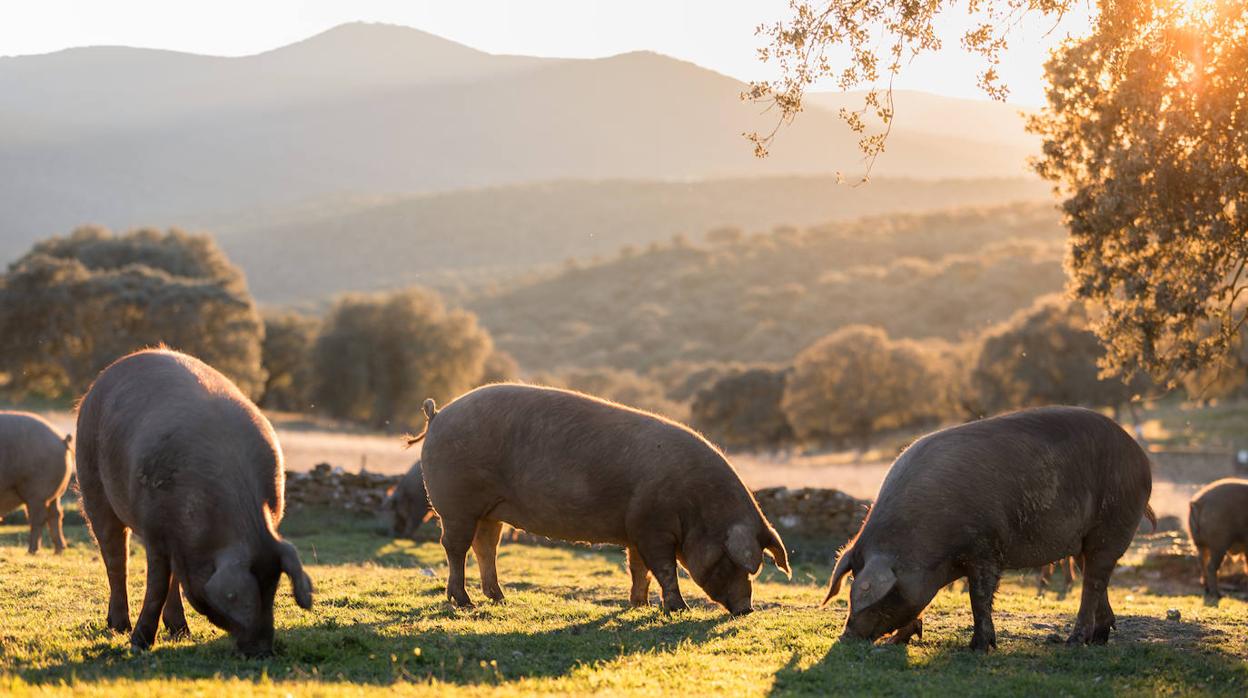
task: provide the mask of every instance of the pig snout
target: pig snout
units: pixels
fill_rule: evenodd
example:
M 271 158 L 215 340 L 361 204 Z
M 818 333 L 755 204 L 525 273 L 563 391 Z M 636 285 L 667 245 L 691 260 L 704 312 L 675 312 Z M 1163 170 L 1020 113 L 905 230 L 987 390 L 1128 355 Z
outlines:
M 273 652 L 274 631 L 272 627 L 258 629 L 258 631 L 239 634 L 235 639 L 236 645 L 240 653 L 249 658 L 261 658 L 271 656 Z
M 739 605 L 735 607 L 730 607 L 729 611 L 732 616 L 742 616 L 750 614 L 754 611 L 751 603 L 747 601 L 744 605 Z

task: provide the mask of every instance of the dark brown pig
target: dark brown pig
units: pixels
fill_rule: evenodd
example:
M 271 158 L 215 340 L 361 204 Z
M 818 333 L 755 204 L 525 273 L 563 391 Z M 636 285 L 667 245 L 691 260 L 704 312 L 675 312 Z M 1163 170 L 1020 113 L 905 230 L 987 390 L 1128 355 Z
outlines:
M 496 573 L 496 550 L 503 522 L 548 538 L 626 546 L 632 578 L 631 603 L 647 605 L 650 572 L 657 578 L 667 612 L 688 608 L 677 584 L 678 562 L 710 597 L 736 615 L 752 611 L 752 577 L 760 570 L 766 550 L 781 570 L 789 572 L 785 547 L 724 455 L 692 430 L 661 417 L 574 392 L 516 384 L 495 384 L 470 391 L 438 412 L 430 399 L 424 404 L 430 425 L 414 442 L 426 438 L 422 456 L 425 486 L 443 527 L 442 542 L 450 565 L 447 596 L 460 607 L 472 605 L 464 585 L 465 557 L 470 546 L 478 559 L 483 593 L 494 601 L 504 598 Z
M 62 525 L 63 515 L 60 500 L 68 486 L 73 468 L 73 454 L 70 447 L 71 436 L 60 436 L 46 420 L 32 413 L 0 411 L 0 517 L 20 506 L 25 506 L 30 528 L 28 551 L 33 554 L 39 551 L 43 529 L 47 527 L 57 553 L 61 553 L 65 547 Z
M 860 531 L 839 557 L 825 603 L 837 594 L 846 573 L 854 576 L 844 637 L 874 640 L 896 630 L 895 641 L 902 641 L 921 629 L 920 615 L 939 589 L 959 578 L 967 577 L 974 621 L 971 649 L 986 650 L 996 645 L 991 606 L 1003 570 L 1036 567 L 1071 556 L 1080 556 L 1084 566 L 1081 603 L 1069 643 L 1105 643 L 1116 621 L 1106 592 L 1110 576 L 1134 535 L 1143 514 L 1156 523 L 1148 502 L 1152 488 L 1149 458 L 1131 436 L 1109 418 L 1090 410 L 1068 407 L 1049 407 L 1021 411 L 954 427 L 925 436 L 906 449 L 893 464 Z
M 1248 479 L 1227 478 L 1210 483 L 1195 494 L 1190 503 L 1189 516 L 1189 530 L 1191 538 L 1199 554 L 1202 571 L 1201 580 L 1204 587 L 1206 600 L 1215 604 L 1221 595 L 1218 586 L 1218 571 L 1226 554 L 1238 554 L 1248 556 Z M 1248 569 L 1248 558 L 1244 565 Z
M 414 539 L 416 533 L 423 523 L 434 515 L 428 499 L 423 479 L 421 462 L 417 461 L 401 479 L 398 483 L 387 491 L 386 505 L 391 511 L 393 518 L 392 532 L 395 537 Z
M 129 531 L 140 535 L 147 552 L 147 586 L 142 607 L 130 638 L 134 648 L 147 648 L 153 643 L 161 618 L 173 636 L 188 634 L 179 588 L 184 590 L 190 605 L 233 636 L 241 652 L 252 656 L 272 652 L 274 595 L 283 572 L 291 577 L 296 602 L 305 609 L 312 607 L 312 586 L 294 547 L 276 533 L 285 506 L 283 456 L 270 423 L 230 380 L 194 357 L 163 349 L 137 352 L 118 360 L 100 374 L 80 404 L 78 415 L 78 466 L 83 508 L 102 553 L 111 589 L 107 626 L 117 632 L 131 631 L 126 585 Z

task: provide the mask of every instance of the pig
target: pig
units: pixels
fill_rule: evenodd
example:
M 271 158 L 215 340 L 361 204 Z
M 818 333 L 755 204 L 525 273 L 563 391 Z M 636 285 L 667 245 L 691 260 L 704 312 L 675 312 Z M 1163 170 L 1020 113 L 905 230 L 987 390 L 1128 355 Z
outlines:
M 63 553 L 65 542 L 62 526 L 63 518 L 61 498 L 68 486 L 74 467 L 74 457 L 71 447 L 72 435 L 61 437 L 47 421 L 35 414 L 12 411 L 0 411 L 0 517 L 20 506 L 25 506 L 30 528 L 28 552 L 33 555 L 40 549 L 43 527 L 47 527 L 57 554 Z
M 423 479 L 421 462 L 417 461 L 394 487 L 388 488 L 386 505 L 391 511 L 393 518 L 392 532 L 395 537 L 415 540 L 415 534 L 423 523 L 432 517 L 433 513 L 429 503 Z
M 1038 584 L 1037 595 L 1042 596 L 1049 585 L 1055 572 L 1060 569 L 1063 574 L 1063 585 L 1059 592 L 1059 597 L 1064 597 L 1073 585 L 1074 579 L 1074 570 L 1077 563 L 1073 558 L 1070 557 L 1044 565 L 1036 569 L 1038 577 Z
M 1072 407 L 1046 407 L 1021 411 L 945 429 L 921 438 L 903 452 L 893 464 L 863 525 L 838 558 L 824 604 L 836 596 L 846 574 L 853 574 L 849 612 L 842 639 L 876 640 L 895 630 L 891 642 L 903 642 L 922 631 L 921 614 L 939 589 L 959 578 L 967 577 L 974 627 L 970 648 L 986 651 L 997 646 L 991 606 L 1003 570 L 1036 567 L 1076 555 L 1084 562 L 1081 603 L 1068 644 L 1106 643 L 1115 620 L 1106 589 L 1118 559 L 1126 551 L 1144 514 L 1155 525 L 1156 519 L 1148 504 L 1152 483 L 1149 457 L 1116 422 L 1094 411 Z
M 121 358 L 101 372 L 79 405 L 77 421 L 79 479 L 83 509 L 103 557 L 110 588 L 107 627 L 119 633 L 131 632 L 126 583 L 130 531 L 140 536 L 147 553 L 147 581 L 144 601 L 130 637 L 131 646 L 142 651 L 152 645 L 161 619 L 173 637 L 189 635 L 180 592 L 184 591 L 191 606 L 232 636 L 239 650 L 250 657 L 272 653 L 274 596 L 283 572 L 290 577 L 296 602 L 304 609 L 312 608 L 312 583 L 302 567 L 295 547 L 276 533 L 284 508 L 283 456 L 271 424 L 228 378 L 194 357 L 162 348 L 140 351 Z
M 1201 566 L 1201 578 L 1206 601 L 1215 605 L 1221 597 L 1218 587 L 1218 571 L 1227 553 L 1248 556 L 1248 479 L 1226 478 L 1208 484 L 1194 495 L 1189 505 L 1189 531 L 1191 539 L 1199 554 Z M 1248 573 L 1248 557 L 1244 565 Z
M 765 552 L 784 573 L 791 574 L 785 546 L 723 454 L 698 434 L 669 419 L 572 391 L 526 385 L 501 383 L 485 386 L 462 395 L 438 411 L 432 399 L 423 403 L 428 422 L 425 432 L 410 441 L 425 440 L 422 455 L 424 478 L 431 504 L 442 522 L 442 540 L 449 566 L 447 596 L 456 606 L 472 606 L 464 581 L 466 552 L 472 547 L 481 572 L 481 591 L 494 602 L 504 600 L 496 569 L 496 551 L 503 523 L 552 539 L 625 546 L 632 580 L 630 603 L 635 606 L 647 606 L 651 572 L 659 584 L 665 613 L 688 609 L 678 585 L 678 562 L 709 597 L 735 616 L 752 612 L 752 578 L 761 570 Z

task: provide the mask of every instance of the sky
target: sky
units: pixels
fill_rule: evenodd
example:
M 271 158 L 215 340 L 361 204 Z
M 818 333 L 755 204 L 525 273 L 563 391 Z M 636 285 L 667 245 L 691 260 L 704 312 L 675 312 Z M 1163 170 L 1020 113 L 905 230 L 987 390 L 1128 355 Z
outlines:
M 775 68 L 760 62 L 755 51 L 764 43 L 753 32 L 760 23 L 771 23 L 788 17 L 787 0 L 440 0 L 215 0 L 208 2 L 157 0 L 0 0 L 0 56 L 46 53 L 77 46 L 120 45 L 228 56 L 254 54 L 292 43 L 348 21 L 372 21 L 411 26 L 488 52 L 561 57 L 596 58 L 636 50 L 651 50 L 687 60 L 742 80 L 775 78 Z M 1010 102 L 1031 106 L 1043 104 L 1043 64 L 1050 49 L 1068 35 L 1081 35 L 1087 28 L 1087 11 L 1081 9 L 1052 31 L 1052 20 L 1025 20 L 1016 30 L 1000 71 L 1011 92 Z M 980 60 L 959 50 L 957 41 L 969 22 L 959 13 L 943 22 L 946 49 L 910 64 L 894 86 L 965 98 L 985 99 L 975 82 Z

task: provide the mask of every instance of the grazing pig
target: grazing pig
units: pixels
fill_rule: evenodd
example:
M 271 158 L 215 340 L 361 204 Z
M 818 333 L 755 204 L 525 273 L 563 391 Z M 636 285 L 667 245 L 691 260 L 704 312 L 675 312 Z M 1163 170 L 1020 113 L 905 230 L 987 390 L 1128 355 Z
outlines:
M 151 646 L 162 618 L 167 630 L 175 636 L 188 634 L 179 588 L 185 591 L 190 605 L 233 636 L 241 652 L 253 656 L 269 654 L 272 648 L 274 595 L 283 572 L 291 577 L 296 602 L 305 609 L 312 607 L 312 586 L 294 547 L 276 534 L 284 504 L 284 471 L 281 451 L 270 423 L 230 380 L 196 358 L 159 348 L 137 352 L 116 361 L 99 375 L 82 401 L 78 413 L 78 466 L 83 508 L 102 553 L 111 589 L 107 626 L 118 633 L 131 630 L 126 585 L 129 534 L 132 529 L 141 537 L 147 553 L 147 582 L 144 602 L 129 640 L 136 649 Z
M 410 442 L 426 439 L 422 455 L 425 485 L 443 528 L 442 540 L 450 569 L 446 594 L 458 606 L 472 605 L 464 585 L 465 556 L 470 546 L 478 559 L 483 593 L 496 602 L 504 597 L 496 574 L 496 550 L 503 523 L 549 538 L 626 546 L 632 579 L 631 604 L 647 605 L 650 572 L 657 578 L 666 612 L 687 609 L 676 580 L 678 561 L 708 596 L 736 615 L 752 611 L 752 576 L 760 570 L 766 551 L 787 575 L 789 571 L 785 546 L 722 453 L 693 431 L 661 417 L 570 391 L 514 384 L 493 384 L 464 394 L 438 412 L 432 400 L 426 401 L 427 430 Z
M 1190 502 L 1189 517 L 1189 530 L 1191 538 L 1198 551 L 1202 568 L 1201 580 L 1205 590 L 1205 599 L 1215 604 L 1221 595 L 1218 589 L 1218 571 L 1227 553 L 1245 555 L 1245 567 L 1248 572 L 1248 479 L 1226 478 L 1209 484 L 1196 493 Z
M 394 536 L 414 540 L 416 532 L 425 521 L 432 517 L 433 513 L 429 503 L 423 479 L 421 463 L 417 461 L 398 483 L 387 491 L 386 505 L 391 511 L 393 518 L 392 532 Z
M 1040 566 L 1036 571 L 1038 576 L 1038 596 L 1042 596 L 1052 580 L 1054 573 L 1060 569 L 1063 574 L 1063 587 L 1058 591 L 1059 597 L 1063 598 L 1073 585 L 1076 562 L 1073 557 L 1068 557 L 1061 560 Z
M 967 577 L 974 623 L 971 649 L 986 650 L 996 645 L 991 604 L 1003 569 L 1032 568 L 1075 555 L 1083 561 L 1082 599 L 1069 643 L 1105 643 L 1115 622 L 1106 589 L 1117 561 L 1130 544 L 1143 514 L 1156 524 L 1148 502 L 1151 491 L 1150 461 L 1135 440 L 1113 421 L 1097 412 L 1071 407 L 1050 407 L 1022 411 L 953 427 L 923 437 L 904 451 L 890 468 L 868 517 L 837 562 L 825 603 L 838 593 L 844 575 L 853 573 L 849 615 L 843 637 L 875 640 L 896 629 L 892 642 L 903 642 L 921 630 L 921 614 L 938 590 L 957 578 Z
M 36 415 L 23 412 L 0 411 L 0 517 L 22 505 L 26 507 L 30 530 L 28 550 L 31 554 L 38 552 L 45 524 L 58 554 L 66 548 L 62 527 L 63 514 L 60 501 L 69 483 L 73 468 L 73 454 L 70 448 L 72 436 L 61 437 L 46 420 Z

